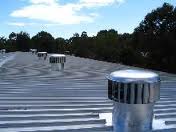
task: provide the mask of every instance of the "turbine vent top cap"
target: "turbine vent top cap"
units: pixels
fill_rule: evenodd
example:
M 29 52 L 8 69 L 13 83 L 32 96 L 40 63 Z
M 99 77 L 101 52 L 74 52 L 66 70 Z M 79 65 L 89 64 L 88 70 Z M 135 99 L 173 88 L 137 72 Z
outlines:
M 160 97 L 160 77 L 156 73 L 144 70 L 120 70 L 118 71 L 113 72 L 107 77 L 108 79 L 108 95 L 109 99 L 113 100 L 117 102 L 131 104 L 147 104 L 156 102 Z
M 66 61 L 66 56 L 63 54 L 54 54 L 50 56 L 50 63 L 65 63 Z
M 153 72 L 145 70 L 131 70 L 127 69 L 129 70 L 121 70 L 113 72 L 108 76 L 108 80 L 109 79 L 113 81 L 127 83 L 134 82 L 138 83 L 139 82 L 145 82 L 152 83 L 160 81 L 160 79 L 159 75 Z

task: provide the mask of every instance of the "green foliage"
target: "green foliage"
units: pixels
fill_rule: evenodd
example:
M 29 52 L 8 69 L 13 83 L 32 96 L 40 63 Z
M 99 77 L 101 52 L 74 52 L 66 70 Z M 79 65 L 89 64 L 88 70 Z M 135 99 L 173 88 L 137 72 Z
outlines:
M 29 51 L 30 43 L 30 37 L 28 33 L 24 32 L 19 32 L 21 33 L 16 34 L 16 43 L 17 49 L 21 51 L 26 51 L 24 52 Z
M 54 52 L 62 53 L 66 53 L 64 52 L 68 50 L 68 45 L 65 39 L 63 38 L 56 38 L 55 41 L 55 47 L 56 51 Z
M 146 15 L 145 19 L 140 23 L 139 27 L 136 28 L 134 33 L 136 45 L 139 52 L 148 52 L 149 55 L 147 56 L 148 62 L 150 67 L 162 70 L 164 69 L 167 71 L 171 71 L 169 70 L 176 72 L 176 68 L 175 70 L 176 64 L 175 62 L 176 58 L 176 9 L 172 5 L 165 3 L 164 3 L 162 7 L 158 8 L 150 13 Z
M 5 43 L 6 45 L 7 39 L 4 37 L 0 37 L 0 49 L 4 49 L 5 47 Z
M 53 36 L 51 34 L 44 31 L 42 31 L 38 33 L 34 36 L 33 36 L 31 40 L 32 40 L 32 44 L 34 48 L 38 49 L 38 51 L 45 51 L 51 53 L 53 50 L 54 52 L 56 48 Z
M 50 53 L 64 53 L 68 51 L 76 56 L 84 57 L 112 62 L 120 63 L 147 68 L 157 69 L 176 73 L 176 39 L 176 7 L 173 6 L 167 3 L 164 3 L 163 6 L 156 9 L 146 15 L 144 19 L 134 31 L 135 32 L 131 34 L 125 33 L 120 35 L 115 29 L 106 30 L 102 30 L 98 32 L 96 36 L 92 37 L 88 36 L 86 31 L 83 31 L 80 35 L 76 33 L 68 40 L 59 37 L 55 39 L 51 34 L 44 31 L 38 33 L 30 39 L 29 33 L 24 32 L 16 33 L 12 32 L 7 39 L 3 37 L 0 38 L 0 49 L 5 48 L 9 51 L 14 51 L 18 50 L 23 51 L 27 51 L 31 48 L 35 48 L 39 51 L 46 51 Z

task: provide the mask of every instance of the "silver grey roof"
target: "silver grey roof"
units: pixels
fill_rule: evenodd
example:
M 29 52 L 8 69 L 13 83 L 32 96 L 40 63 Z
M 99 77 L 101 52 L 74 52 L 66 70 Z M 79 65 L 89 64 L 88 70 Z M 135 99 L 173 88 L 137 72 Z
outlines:
M 105 120 L 99 118 L 99 113 L 113 112 L 112 111 L 113 102 L 107 98 L 107 81 L 105 77 L 108 74 L 119 69 L 123 69 L 132 68 L 123 65 L 104 62 L 88 59 L 70 56 L 67 56 L 67 60 L 64 72 L 54 72 L 50 70 L 50 65 L 48 62 L 38 61 L 37 57 L 28 53 L 16 52 L 18 53 L 12 53 L 6 54 L 3 58 L 3 55 L 0 56 L 0 66 L 3 65 L 0 69 L 0 132 L 51 132 L 59 131 L 68 132 L 95 132 L 97 131 L 112 132 L 112 126 L 106 126 Z M 154 131 L 160 132 L 161 131 L 172 132 L 176 131 L 176 90 L 176 76 L 173 74 L 158 72 L 161 76 L 161 98 L 155 106 L 154 115 L 154 120 L 156 125 Z

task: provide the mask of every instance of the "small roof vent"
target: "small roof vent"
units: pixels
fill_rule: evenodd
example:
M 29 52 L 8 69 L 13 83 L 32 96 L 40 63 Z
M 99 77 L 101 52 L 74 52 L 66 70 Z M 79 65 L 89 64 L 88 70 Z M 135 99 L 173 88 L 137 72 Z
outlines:
M 41 60 L 46 60 L 47 56 L 47 52 L 38 52 L 37 55 L 40 61 Z
M 66 61 L 66 56 L 63 54 L 54 54 L 52 55 L 51 55 L 49 59 L 51 66 L 52 70 L 63 70 L 64 68 L 64 64 Z
M 114 101 L 114 106 L 112 115 L 113 125 L 114 132 L 142 132 L 151 131 L 152 129 L 153 115 L 153 111 L 154 103 L 159 100 L 160 96 L 160 77 L 155 73 L 149 71 L 141 70 L 121 70 L 113 72 L 107 77 L 108 79 L 108 98 Z
M 160 88 L 159 84 L 160 80 L 159 76 L 155 73 L 149 71 L 141 70 L 119 70 L 121 71 L 116 71 L 111 73 L 108 77 L 108 97 L 112 100 L 123 103 L 134 104 L 144 104 L 156 102 L 158 99 L 159 101 L 160 92 Z
M 6 49 L 1 49 L 0 52 L 1 53 L 3 54 L 6 53 Z
M 30 49 L 30 51 L 32 54 L 36 54 L 37 53 L 37 49 Z

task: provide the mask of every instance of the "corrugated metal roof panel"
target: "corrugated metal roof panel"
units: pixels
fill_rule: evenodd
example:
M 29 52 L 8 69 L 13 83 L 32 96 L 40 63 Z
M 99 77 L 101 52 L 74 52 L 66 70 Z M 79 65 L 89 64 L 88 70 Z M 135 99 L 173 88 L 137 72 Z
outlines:
M 131 68 L 122 65 L 75 57 L 71 56 L 67 56 L 67 60 L 64 72 L 54 72 L 50 70 L 50 64 L 46 61 L 44 62 L 40 61 L 34 56 L 29 53 L 23 53 L 17 52 L 14 59 L 6 61 L 4 65 L 0 69 L 0 132 L 44 132 L 51 131 L 49 132 L 59 131 L 68 132 L 66 131 L 78 132 L 89 131 L 87 132 L 100 131 L 108 132 L 112 131 L 112 126 L 106 126 L 106 121 L 99 118 L 99 113 L 111 112 L 113 103 L 107 97 L 107 83 L 105 76 L 113 71 L 120 69 Z M 155 113 L 154 121 L 155 123 L 155 131 L 176 131 L 169 128 L 176 128 L 176 97 L 175 93 L 176 81 L 176 75 L 160 72 L 162 80 L 161 91 L 161 99 L 155 106 L 154 114 Z M 6 54 L 6 56 L 0 59 L 0 63 L 14 54 Z

